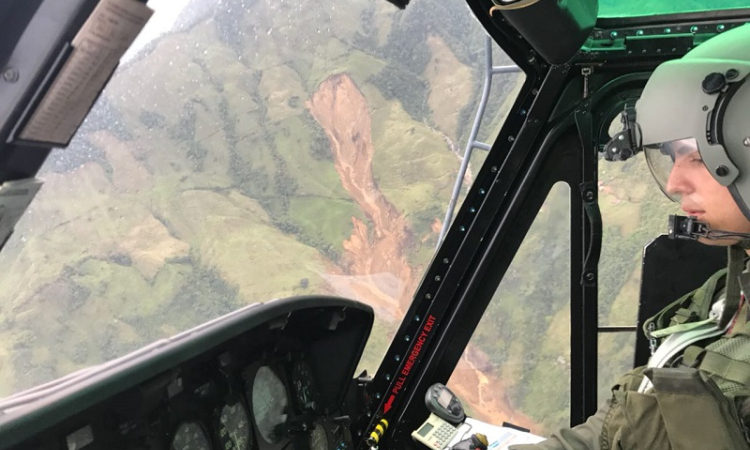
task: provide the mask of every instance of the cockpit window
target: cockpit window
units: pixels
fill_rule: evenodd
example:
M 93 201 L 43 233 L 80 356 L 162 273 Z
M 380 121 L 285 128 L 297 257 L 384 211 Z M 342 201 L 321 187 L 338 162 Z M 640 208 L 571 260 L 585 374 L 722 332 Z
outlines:
M 570 187 L 563 182 L 558 182 L 551 188 L 531 227 L 485 311 L 447 385 L 461 397 L 464 404 L 473 416 L 490 423 L 510 422 L 544 435 L 568 424 L 570 413 L 571 349 L 570 256 Z
M 671 14 L 731 9 L 748 8 L 747 2 L 742 0 L 702 0 L 682 1 L 678 2 L 671 0 L 641 0 L 624 2 L 617 0 L 599 0 L 599 17 L 635 17 L 666 14 Z
M 638 302 L 633 300 L 640 296 L 644 245 L 664 232 L 667 227 L 666 212 L 680 214 L 679 208 L 662 193 L 650 172 L 644 155 L 639 155 L 624 162 L 611 162 L 600 159 L 598 174 L 598 197 L 604 228 L 599 268 L 600 278 L 598 283 L 599 327 L 624 327 L 638 323 Z M 607 399 L 611 394 L 612 384 L 623 374 L 633 368 L 637 332 L 600 333 L 598 347 L 599 355 L 598 362 L 599 399 Z
M 461 2 L 415 2 L 403 12 L 386 2 L 321 0 L 311 2 L 284 0 L 153 0 L 154 16 L 123 61 L 68 149 L 54 150 L 38 176 L 46 182 L 0 255 L 0 398 L 110 359 L 252 303 L 305 294 L 329 294 L 356 299 L 373 305 L 378 322 L 362 364 L 374 371 L 434 253 L 481 91 L 484 31 Z M 521 73 L 496 78 L 481 137 L 491 140 L 523 80 Z M 478 150 L 463 182 L 466 190 L 481 162 Z M 509 58 L 496 54 L 495 65 L 510 64 Z

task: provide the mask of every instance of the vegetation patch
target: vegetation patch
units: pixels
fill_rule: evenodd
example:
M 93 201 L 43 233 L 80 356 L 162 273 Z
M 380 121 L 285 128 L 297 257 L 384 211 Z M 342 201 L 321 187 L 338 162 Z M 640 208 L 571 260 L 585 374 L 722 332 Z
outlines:
M 472 91 L 476 88 L 472 74 L 472 69 L 462 64 L 456 57 L 441 37 L 434 35 L 429 35 L 427 41 L 431 54 L 431 58 L 425 69 L 423 76 L 427 80 L 429 87 L 428 105 L 430 109 L 430 116 L 437 126 L 455 142 L 457 138 L 457 123 L 460 110 L 465 107 L 472 98 Z
M 300 240 L 316 248 L 331 259 L 337 261 L 344 252 L 343 241 L 350 237 L 353 229 L 352 222 L 353 216 L 363 221 L 363 214 L 357 205 L 351 200 L 314 197 L 298 197 L 291 200 L 289 214 L 289 218 L 299 226 L 301 236 Z

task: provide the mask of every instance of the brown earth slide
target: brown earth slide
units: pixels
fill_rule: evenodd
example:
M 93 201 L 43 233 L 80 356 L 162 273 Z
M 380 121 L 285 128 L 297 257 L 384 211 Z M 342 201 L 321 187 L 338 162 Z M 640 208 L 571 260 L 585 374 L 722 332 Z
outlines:
M 347 292 L 358 299 L 372 305 L 378 314 L 387 314 L 388 321 L 399 321 L 411 301 L 418 281 L 403 251 L 408 246 L 413 235 L 406 219 L 379 190 L 372 173 L 372 159 L 375 151 L 372 140 L 371 120 L 366 100 L 352 79 L 347 74 L 337 74 L 326 79 L 307 103 L 307 107 L 329 137 L 336 168 L 343 186 L 372 223 L 372 229 L 358 218 L 352 218 L 354 230 L 350 238 L 344 242 L 345 256 L 342 270 L 347 277 L 330 277 L 330 281 L 338 292 Z M 471 347 L 461 359 L 450 382 L 451 387 L 475 413 L 477 418 L 492 423 L 507 421 L 532 429 L 536 426 L 529 418 L 514 410 L 505 396 L 502 383 L 490 373 L 484 373 L 478 369 L 481 351 Z

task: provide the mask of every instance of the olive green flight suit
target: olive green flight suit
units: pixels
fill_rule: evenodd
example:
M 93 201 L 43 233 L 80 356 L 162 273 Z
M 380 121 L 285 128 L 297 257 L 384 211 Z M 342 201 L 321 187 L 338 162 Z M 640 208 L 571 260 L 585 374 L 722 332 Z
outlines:
M 686 348 L 672 368 L 637 368 L 622 377 L 612 388 L 612 396 L 600 408 L 595 415 L 579 426 L 558 430 L 548 439 L 537 444 L 511 446 L 510 450 L 689 450 L 750 450 L 747 429 L 738 412 L 750 397 L 750 307 L 746 303 L 741 305 L 734 322 L 727 333 L 712 342 L 699 342 Z M 648 322 L 653 322 L 651 329 L 685 330 L 708 320 L 711 306 L 722 290 L 726 270 L 722 270 L 710 278 L 702 287 L 673 303 Z M 650 379 L 653 387 L 642 393 L 638 392 L 645 375 Z

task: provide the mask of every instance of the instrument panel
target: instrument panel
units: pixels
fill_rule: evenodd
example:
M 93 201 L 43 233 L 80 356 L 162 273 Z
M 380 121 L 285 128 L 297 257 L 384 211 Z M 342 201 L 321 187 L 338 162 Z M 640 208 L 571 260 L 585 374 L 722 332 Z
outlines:
M 167 410 L 174 410 L 168 422 L 176 422 L 168 447 L 172 450 L 271 450 L 281 448 L 295 450 L 342 450 L 350 447 L 351 438 L 346 427 L 348 420 L 345 416 L 337 416 L 321 410 L 315 376 L 304 354 L 299 352 L 287 353 L 252 363 L 237 371 L 235 367 L 228 369 L 221 367 L 204 383 L 199 379 L 188 381 L 180 377 L 167 386 L 167 392 L 173 392 L 173 398 L 167 401 Z M 224 365 L 233 366 L 231 354 L 226 353 L 220 359 Z
M 347 450 L 353 448 L 350 427 L 354 418 L 345 401 L 346 390 L 354 385 L 353 374 L 372 325 L 372 309 L 354 302 L 336 298 L 331 307 L 332 297 L 322 302 L 282 301 L 270 308 L 280 314 L 248 314 L 245 326 L 228 333 L 229 326 L 213 326 L 213 332 L 183 333 L 189 337 L 140 363 L 140 370 L 116 370 L 102 384 L 83 384 L 62 401 L 40 406 L 36 412 L 31 409 L 14 420 L 0 414 L 0 449 L 54 449 L 201 450 Z M 29 437 L 10 446 L 3 446 L 5 436 L 18 437 L 17 430 L 35 426 Z M 89 406 L 75 412 L 70 406 L 80 404 L 81 397 L 89 401 Z M 222 342 L 216 337 L 228 334 L 235 336 Z M 45 417 L 59 421 L 51 428 Z

